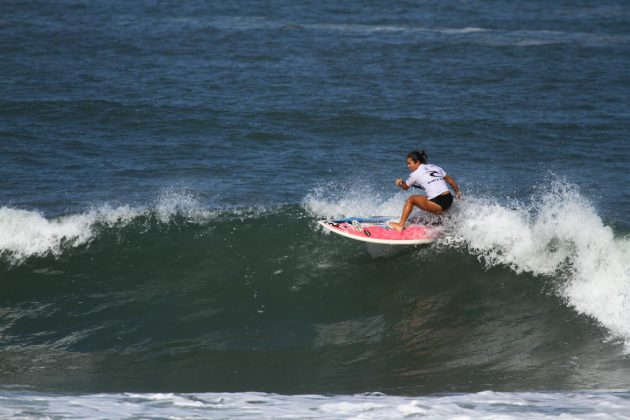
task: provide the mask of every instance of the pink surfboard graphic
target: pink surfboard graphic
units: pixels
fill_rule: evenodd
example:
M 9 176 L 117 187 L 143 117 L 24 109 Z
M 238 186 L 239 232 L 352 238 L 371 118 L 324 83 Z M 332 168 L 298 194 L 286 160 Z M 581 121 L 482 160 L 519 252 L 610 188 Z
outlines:
M 335 233 L 348 238 L 370 243 L 377 243 L 391 245 L 411 245 L 431 243 L 439 237 L 441 229 L 437 227 L 420 224 L 407 224 L 404 230 L 400 232 L 388 226 L 385 221 L 379 222 L 320 221 L 319 224 L 328 230 Z

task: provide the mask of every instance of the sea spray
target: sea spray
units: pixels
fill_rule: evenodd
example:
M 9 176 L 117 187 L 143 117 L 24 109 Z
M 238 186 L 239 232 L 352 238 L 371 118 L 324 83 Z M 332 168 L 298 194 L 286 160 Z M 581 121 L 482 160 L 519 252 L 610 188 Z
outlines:
M 187 189 L 175 189 L 171 187 L 161 192 L 151 207 L 159 221 L 163 223 L 169 223 L 173 215 L 179 215 L 189 219 L 198 220 L 205 218 L 209 216 L 208 210 L 202 207 L 199 197 Z
M 310 213 L 316 217 L 329 219 L 353 215 L 366 215 L 375 216 L 379 215 L 396 217 L 400 215 L 404 201 L 409 194 L 401 192 L 393 195 L 376 192 L 368 185 L 358 185 L 351 187 L 344 185 L 338 185 L 334 183 L 330 183 L 317 188 L 305 196 L 302 202 L 303 207 Z

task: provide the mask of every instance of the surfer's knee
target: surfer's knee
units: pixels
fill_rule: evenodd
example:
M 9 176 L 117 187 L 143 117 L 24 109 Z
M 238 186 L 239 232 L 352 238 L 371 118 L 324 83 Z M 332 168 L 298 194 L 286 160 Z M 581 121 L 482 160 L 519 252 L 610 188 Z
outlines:
M 405 207 L 409 207 L 418 206 L 418 205 L 413 198 L 413 197 L 414 196 L 410 197 L 406 200 Z
M 408 196 L 407 202 L 409 203 L 416 204 L 416 205 L 420 204 L 422 200 L 421 200 L 423 196 L 417 195 L 413 195 L 409 197 Z

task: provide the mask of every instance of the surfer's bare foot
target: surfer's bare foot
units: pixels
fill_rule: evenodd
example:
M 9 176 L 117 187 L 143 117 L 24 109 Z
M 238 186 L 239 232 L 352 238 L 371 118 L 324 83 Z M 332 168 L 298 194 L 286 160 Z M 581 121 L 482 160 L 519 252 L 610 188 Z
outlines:
M 399 232 L 402 232 L 404 228 L 405 227 L 399 224 L 401 223 L 395 222 L 388 222 L 389 226 Z

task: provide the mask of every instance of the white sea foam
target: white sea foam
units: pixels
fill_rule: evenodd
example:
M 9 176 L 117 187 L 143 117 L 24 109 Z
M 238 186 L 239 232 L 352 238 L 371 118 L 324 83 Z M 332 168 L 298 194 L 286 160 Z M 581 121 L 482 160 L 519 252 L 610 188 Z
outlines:
M 627 418 L 630 414 L 630 395 L 626 392 L 504 393 L 488 391 L 470 394 L 411 397 L 388 396 L 382 394 L 340 395 L 336 396 L 304 395 L 289 396 L 263 393 L 131 394 L 57 395 L 6 391 L 0 393 L 0 416 L 4 418 L 26 417 L 73 418 L 221 418 L 270 419 L 274 418 L 325 419 L 351 418 L 356 419 L 399 419 L 420 416 L 424 418 L 496 418 L 507 419 L 579 418 L 584 419 Z
M 583 196 L 575 186 L 565 182 L 555 181 L 543 188 L 526 203 L 513 202 L 507 203 L 492 198 L 470 198 L 457 202 L 453 208 L 445 237 L 439 245 L 466 249 L 487 266 L 508 266 L 517 273 L 527 272 L 552 279 L 557 293 L 578 312 L 592 317 L 608 329 L 614 336 L 623 340 L 630 352 L 630 240 L 626 237 L 616 237 L 611 227 L 605 225 L 592 203 Z M 405 197 L 399 195 L 385 199 L 371 198 L 369 194 L 353 192 L 339 197 L 327 198 L 321 190 L 308 196 L 304 204 L 309 211 L 318 217 L 330 218 L 351 215 L 391 214 L 399 215 Z
M 65 247 L 76 247 L 87 244 L 93 239 L 94 233 L 93 229 L 96 223 L 100 223 L 110 225 L 127 223 L 139 214 L 141 210 L 125 206 L 113 208 L 108 205 L 79 214 L 50 219 L 43 216 L 40 212 L 4 207 L 0 207 L 0 254 L 9 256 L 13 262 L 18 262 L 30 256 L 40 256 L 48 254 L 59 255 Z
M 608 328 L 613 335 L 623 339 L 630 350 L 630 258 L 628 238 L 616 237 L 612 229 L 605 225 L 592 204 L 580 194 L 574 186 L 556 181 L 544 192 L 533 198 L 530 203 L 505 207 L 490 200 L 467 200 L 459 208 L 454 218 L 451 237 L 447 241 L 465 246 L 488 266 L 507 265 L 517 272 L 528 272 L 556 279 L 557 292 L 577 311 L 592 317 Z
M 128 205 L 114 206 L 107 204 L 91 208 L 83 212 L 59 217 L 47 218 L 40 211 L 19 209 L 5 206 L 0 207 L 0 255 L 15 264 L 19 263 L 30 257 L 50 255 L 59 256 L 65 249 L 88 245 L 97 235 L 97 226 L 120 227 L 127 225 L 140 216 L 154 215 L 161 223 L 168 223 L 175 214 L 197 220 L 211 217 L 217 213 L 204 210 L 192 194 L 166 190 L 149 206 L 132 206 Z

